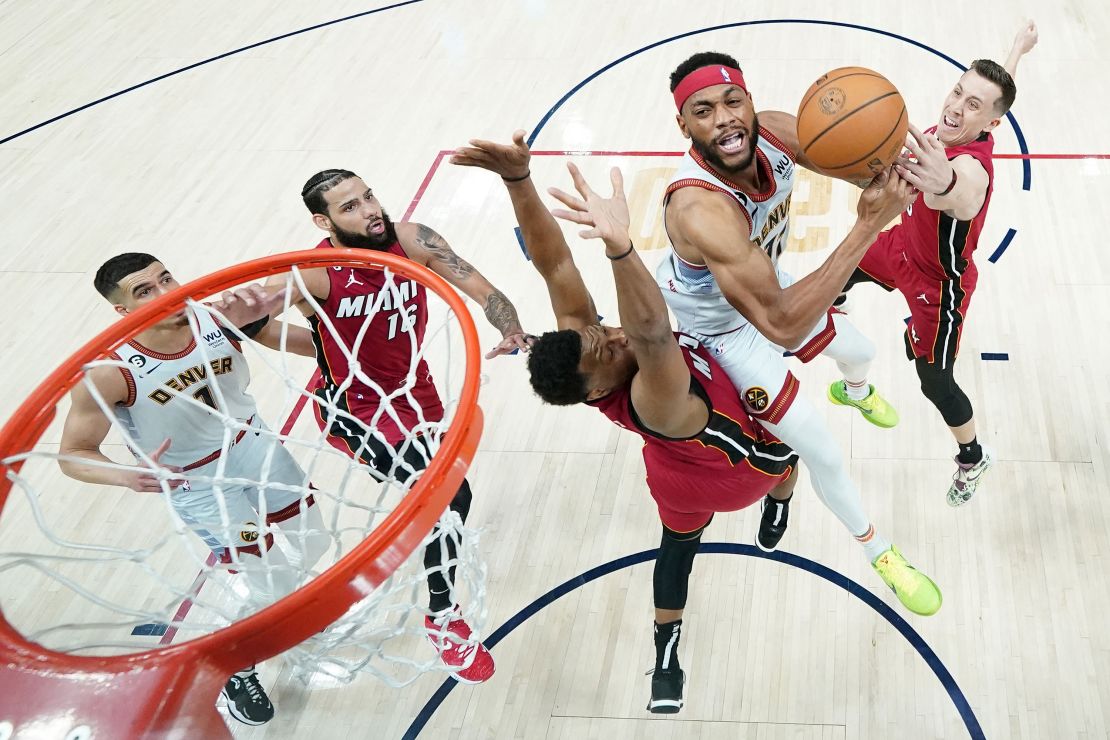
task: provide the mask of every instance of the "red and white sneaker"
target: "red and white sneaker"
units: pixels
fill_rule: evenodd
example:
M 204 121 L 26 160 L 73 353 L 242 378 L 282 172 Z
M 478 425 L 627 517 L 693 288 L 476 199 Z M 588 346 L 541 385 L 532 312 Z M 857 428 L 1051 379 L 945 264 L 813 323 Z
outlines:
M 442 661 L 452 669 L 461 669 L 453 672 L 452 676 L 459 682 L 470 684 L 483 683 L 493 676 L 495 669 L 493 658 L 486 648 L 480 643 L 470 643 L 471 629 L 461 617 L 457 609 L 436 618 L 425 616 L 425 625 L 429 639 L 439 654 Z

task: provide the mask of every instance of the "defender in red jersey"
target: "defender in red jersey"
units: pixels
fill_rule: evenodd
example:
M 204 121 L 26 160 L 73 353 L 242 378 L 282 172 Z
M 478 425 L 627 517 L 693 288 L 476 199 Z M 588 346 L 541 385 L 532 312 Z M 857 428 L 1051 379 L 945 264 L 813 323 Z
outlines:
M 427 318 L 426 290 L 417 281 L 387 282 L 384 271 L 341 267 L 302 270 L 304 285 L 323 315 L 300 293 L 292 298 L 312 326 L 320 376 L 313 393 L 342 413 L 329 423 L 317 410 L 317 419 L 332 446 L 405 485 L 427 467 L 432 453 L 422 439 L 444 416 L 443 406 L 425 360 L 417 360 L 414 380 L 409 378 L 414 353 L 422 346 Z M 364 181 L 349 170 L 325 170 L 308 179 L 301 194 L 316 226 L 329 234 L 316 247 L 342 247 L 390 252 L 425 265 L 482 306 L 490 323 L 501 332 L 503 339 L 486 357 L 530 348 L 512 303 L 429 226 L 408 222 L 394 224 Z M 437 540 L 426 548 L 424 559 L 428 574 L 430 616 L 425 619 L 431 638 L 445 663 L 456 668 L 471 663 L 454 674 L 459 681 L 474 683 L 485 681 L 495 672 L 492 658 L 483 646 L 469 647 L 461 643 L 471 635 L 453 600 L 454 567 L 443 568 L 443 549 Z M 465 480 L 449 506 L 465 521 L 473 498 L 469 484 Z M 353 348 L 364 377 L 348 378 L 349 365 L 342 347 Z M 455 559 L 455 544 L 447 538 L 447 559 Z M 438 639 L 444 631 L 459 638 L 459 642 Z
M 951 506 L 963 505 L 975 494 L 983 473 L 993 464 L 992 451 L 978 442 L 971 402 L 954 378 L 954 366 L 970 302 L 979 278 L 973 255 L 989 208 L 994 181 L 992 132 L 1015 100 L 1016 88 L 1013 78 L 1019 59 L 1037 43 L 1037 28 L 1031 21 L 1018 32 L 1005 65 L 976 59 L 947 96 L 937 125 L 922 133 L 911 125 L 910 157 L 901 157 L 895 166 L 900 175 L 921 191 L 898 225 L 882 233 L 863 258 L 847 287 L 867 280 L 903 294 L 912 314 L 904 336 L 908 357 L 915 362 L 924 395 L 936 406 L 958 443 L 957 468 L 946 498 Z
M 528 363 L 533 387 L 546 402 L 558 404 L 589 403 L 615 423 L 641 435 L 649 491 L 656 501 L 663 527 L 654 573 L 656 659 L 649 711 L 672 714 L 683 707 L 684 674 L 679 665 L 677 650 L 692 563 L 704 530 L 716 512 L 734 511 L 763 500 L 764 510 L 757 542 L 762 549 L 774 549 L 785 531 L 797 460 L 791 449 L 755 425 L 725 372 L 694 338 L 672 333 L 665 305 L 654 280 L 631 245 L 628 233 L 629 218 L 618 170 L 614 170 L 614 198 L 598 199 L 571 165 L 576 185 L 588 204 L 561 192 L 555 196 L 581 213 L 555 213 L 594 227 L 585 235 L 603 238 L 612 264 L 622 328 L 601 326 L 593 303 L 556 221 L 543 205 L 530 179 L 528 150 L 520 130 L 512 147 L 475 140 L 452 156 L 452 163 L 485 168 L 503 176 L 532 262 L 545 280 L 559 329 L 536 340 Z

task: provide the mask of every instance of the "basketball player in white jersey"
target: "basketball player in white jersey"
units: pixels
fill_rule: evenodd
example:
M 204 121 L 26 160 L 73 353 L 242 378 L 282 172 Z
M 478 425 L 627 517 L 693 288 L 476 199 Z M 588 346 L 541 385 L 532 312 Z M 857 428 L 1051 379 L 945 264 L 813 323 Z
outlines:
M 288 490 L 266 489 L 223 481 L 214 484 L 214 477 L 273 481 L 302 489 L 308 486 L 307 477 L 285 447 L 272 441 L 248 391 L 249 369 L 238 340 L 205 311 L 195 311 L 196 327 L 190 325 L 189 311 L 183 310 L 140 332 L 111 355 L 120 364 L 90 368 L 87 376 L 136 450 L 136 466 L 126 471 L 97 464 L 116 464 L 100 450 L 112 423 L 84 382 L 74 387 L 61 441 L 59 466 L 67 476 L 84 482 L 127 487 L 138 492 L 166 494 L 176 514 L 200 536 L 222 563 L 231 564 L 248 580 L 252 608 L 261 608 L 295 589 L 300 571 L 310 569 L 331 542 L 312 497 Z M 123 316 L 180 286 L 169 271 L 151 254 L 124 253 L 107 261 L 98 271 L 93 284 Z M 269 347 L 279 347 L 281 325 L 266 318 L 284 298 L 280 291 L 266 296 L 258 287 L 228 293 L 213 306 L 246 335 Z M 232 676 L 223 690 L 230 714 L 241 722 L 258 725 L 270 720 L 274 710 L 252 667 Z M 285 347 L 300 354 L 315 354 L 307 329 L 289 326 Z M 287 554 L 275 546 L 267 525 L 279 525 L 292 548 Z M 181 475 L 168 480 L 154 472 L 161 466 Z M 223 426 L 225 416 L 244 425 L 237 431 Z
M 678 66 L 670 78 L 680 131 L 693 143 L 666 191 L 663 220 L 673 249 L 657 268 L 657 281 L 681 331 L 696 336 L 726 370 L 752 415 L 798 453 L 809 469 L 816 494 L 861 544 L 873 567 L 908 609 L 920 614 L 934 614 L 942 603 L 939 589 L 928 577 L 912 568 L 897 549 L 877 533 L 864 511 L 841 452 L 814 406 L 798 393 L 799 383 L 784 365 L 784 348 L 804 362 L 822 353 L 834 358 L 844 376 L 829 392 L 835 402 L 857 407 L 869 421 L 885 428 L 897 424 L 897 415 L 865 380 L 875 346 L 830 306 L 879 231 L 911 202 L 913 189 L 897 176 L 885 173 L 867 188 L 858 205 L 859 218 L 846 239 L 815 272 L 797 281 L 777 267 L 778 258 L 789 238 L 789 205 L 796 164 L 816 170 L 799 152 L 794 116 L 771 110 L 757 116 L 737 61 L 728 55 L 710 52 L 695 54 Z

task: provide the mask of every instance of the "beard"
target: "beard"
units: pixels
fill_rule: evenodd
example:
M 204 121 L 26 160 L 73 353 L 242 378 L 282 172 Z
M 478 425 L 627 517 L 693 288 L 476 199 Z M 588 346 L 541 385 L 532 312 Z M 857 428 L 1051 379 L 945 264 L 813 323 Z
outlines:
M 691 135 L 692 146 L 703 159 L 719 171 L 726 174 L 739 172 L 749 167 L 754 160 L 759 138 L 759 129 L 758 116 L 753 114 L 753 122 L 747 136 L 747 145 L 743 157 L 739 163 L 730 166 L 726 164 L 718 154 L 713 142 L 702 142 Z
M 385 227 L 384 233 L 377 235 L 366 232 L 348 231 L 343 229 L 333 221 L 333 226 L 337 240 L 345 247 L 381 251 L 397 241 L 396 231 L 393 223 L 384 209 L 381 217 Z

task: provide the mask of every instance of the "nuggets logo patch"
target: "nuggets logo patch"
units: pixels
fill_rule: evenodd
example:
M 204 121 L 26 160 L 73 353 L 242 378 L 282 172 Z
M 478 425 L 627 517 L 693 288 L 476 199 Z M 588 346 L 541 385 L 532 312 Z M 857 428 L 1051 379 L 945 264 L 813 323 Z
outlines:
M 257 530 L 258 529 L 250 530 L 245 529 L 239 533 L 241 538 L 244 542 L 254 542 L 258 540 L 259 534 Z M 250 527 L 257 527 L 256 522 L 246 522 L 243 526 Z
M 765 411 L 769 404 L 769 397 L 766 391 L 760 387 L 751 387 L 745 393 L 745 398 L 746 402 L 754 411 L 759 412 Z

